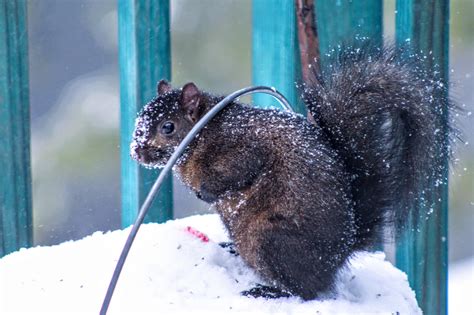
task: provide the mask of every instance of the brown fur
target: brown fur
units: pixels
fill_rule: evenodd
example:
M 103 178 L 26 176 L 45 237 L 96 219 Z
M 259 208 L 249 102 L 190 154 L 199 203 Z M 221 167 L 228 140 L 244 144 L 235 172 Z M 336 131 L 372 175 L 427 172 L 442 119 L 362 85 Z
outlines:
M 319 129 L 307 122 L 304 117 L 272 110 L 263 110 L 236 103 L 230 105 L 215 117 L 199 135 L 179 162 L 176 169 L 183 182 L 193 190 L 201 199 L 214 204 L 241 257 L 264 278 L 279 287 L 306 298 L 312 298 L 325 291 L 332 285 L 336 270 L 343 264 L 350 253 L 356 231 L 343 166 L 335 152 L 327 147 Z M 190 118 L 185 118 L 190 107 L 183 104 L 186 86 L 183 91 L 175 90 L 161 95 L 146 107 L 137 122 L 136 142 L 133 148 L 136 158 L 146 164 L 162 165 L 169 157 L 174 147 L 192 126 Z M 204 115 L 220 99 L 201 92 L 199 101 L 194 101 L 200 108 L 200 116 Z M 167 136 L 156 131 L 162 122 L 173 121 L 178 128 L 173 135 Z M 327 248 L 331 248 L 337 254 L 322 264 L 316 262 L 326 255 Z M 334 230 L 329 227 L 342 224 L 343 228 Z M 144 127 L 146 121 L 154 122 Z M 159 121 L 155 117 L 163 117 Z
M 199 134 L 178 162 L 176 169 L 184 183 L 194 191 L 199 198 L 214 205 L 244 261 L 272 285 L 306 299 L 313 299 L 333 288 L 337 273 L 354 251 L 374 245 L 381 237 L 382 227 L 394 220 L 400 232 L 408 216 L 407 209 L 413 209 L 430 194 L 429 182 L 445 183 L 444 172 L 431 168 L 447 158 L 449 138 L 442 134 L 445 111 L 451 109 L 451 102 L 446 99 L 447 108 L 443 109 L 443 103 L 433 104 L 434 95 L 443 94 L 443 86 L 417 65 L 416 60 L 401 61 L 396 51 L 389 48 L 381 50 L 349 50 L 338 57 L 325 75 L 318 71 L 304 86 L 303 99 L 314 120 L 310 123 L 302 116 L 233 103 L 219 113 Z M 158 84 L 158 96 L 145 106 L 137 121 L 131 152 L 133 157 L 141 163 L 151 167 L 163 166 L 181 141 L 199 119 L 222 98 L 200 91 L 192 82 L 179 89 L 174 89 L 165 80 Z M 260 294 L 262 287 L 243 292 Z M 449 126 L 448 136 L 453 135 Z

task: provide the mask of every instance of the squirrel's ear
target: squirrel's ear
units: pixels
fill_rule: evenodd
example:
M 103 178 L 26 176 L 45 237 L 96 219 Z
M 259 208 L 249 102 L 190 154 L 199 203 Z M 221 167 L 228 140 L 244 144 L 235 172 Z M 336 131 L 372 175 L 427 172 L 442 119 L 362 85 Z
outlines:
M 181 96 L 181 100 L 183 108 L 186 112 L 186 116 L 190 121 L 194 123 L 200 118 L 202 111 L 201 93 L 197 87 L 194 83 L 191 82 L 184 85 L 182 89 Z
M 172 89 L 172 88 L 171 84 L 167 81 L 163 79 L 162 80 L 161 79 L 157 85 L 157 94 L 159 95 L 167 93 L 171 91 Z

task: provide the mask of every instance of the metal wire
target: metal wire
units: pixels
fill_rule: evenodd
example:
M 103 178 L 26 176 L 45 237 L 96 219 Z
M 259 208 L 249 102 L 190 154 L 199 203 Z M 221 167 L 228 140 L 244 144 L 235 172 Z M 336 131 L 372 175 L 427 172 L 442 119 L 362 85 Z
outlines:
M 174 165 L 190 143 L 194 140 L 197 133 L 201 131 L 211 119 L 225 107 L 236 99 L 245 95 L 256 93 L 264 93 L 272 96 L 279 101 L 286 111 L 293 111 L 290 104 L 285 97 L 274 88 L 262 86 L 250 87 L 241 89 L 230 94 L 217 104 L 205 115 L 201 118 L 181 142 L 168 161 L 155 182 L 140 209 L 139 213 L 127 239 L 116 266 L 100 311 L 101 315 L 106 314 L 121 272 L 133 242 L 142 223 L 164 180 L 171 171 Z

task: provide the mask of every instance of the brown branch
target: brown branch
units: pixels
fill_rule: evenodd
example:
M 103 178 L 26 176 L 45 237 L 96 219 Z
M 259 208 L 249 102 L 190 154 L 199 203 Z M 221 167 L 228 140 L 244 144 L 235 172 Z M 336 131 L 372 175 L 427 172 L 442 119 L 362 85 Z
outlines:
M 303 80 L 306 83 L 310 75 L 310 66 L 319 67 L 318 61 L 319 57 L 319 46 L 316 27 L 315 24 L 315 9 L 314 2 L 317 0 L 295 0 L 296 9 L 297 27 L 299 44 L 301 65 Z

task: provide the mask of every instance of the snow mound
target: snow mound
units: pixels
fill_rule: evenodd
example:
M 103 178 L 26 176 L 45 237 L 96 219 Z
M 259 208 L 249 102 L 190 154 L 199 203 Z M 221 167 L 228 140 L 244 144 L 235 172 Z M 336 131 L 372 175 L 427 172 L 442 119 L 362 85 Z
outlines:
M 450 266 L 448 280 L 449 278 L 448 302 L 449 314 L 474 314 L 474 302 L 472 298 L 472 295 L 474 291 L 474 257 L 469 257 Z
M 126 262 L 109 309 L 110 314 L 148 312 L 158 314 L 226 314 L 243 312 L 247 314 L 270 314 L 387 313 L 416 314 L 421 313 L 417 305 L 414 293 L 409 287 L 406 275 L 384 260 L 384 253 L 360 253 L 351 259 L 349 266 L 341 272 L 336 295 L 327 299 L 305 302 L 295 297 L 270 300 L 241 297 L 239 292 L 262 282 L 243 262 L 240 257 L 233 256 L 216 243 L 229 240 L 217 214 L 190 217 L 161 224 L 145 224 L 140 230 Z M 66 242 L 56 246 L 24 249 L 0 259 L 0 314 L 24 312 L 37 314 L 54 312 L 63 314 L 80 313 L 97 314 L 99 310 L 118 257 L 129 231 L 125 229 L 106 233 L 97 232 L 81 240 Z M 211 241 L 205 242 L 186 231 L 188 225 L 208 235 Z

